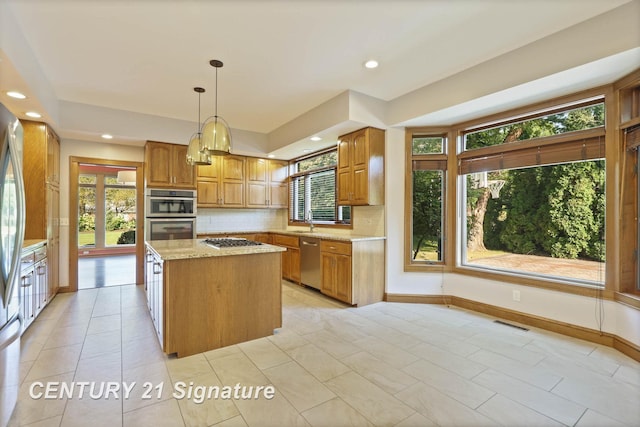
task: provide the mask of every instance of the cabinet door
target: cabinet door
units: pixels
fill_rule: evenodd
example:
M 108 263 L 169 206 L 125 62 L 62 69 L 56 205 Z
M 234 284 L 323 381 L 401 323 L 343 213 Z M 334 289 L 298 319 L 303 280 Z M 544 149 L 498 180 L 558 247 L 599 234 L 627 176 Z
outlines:
M 362 130 L 355 132 L 352 137 L 351 150 L 351 168 L 365 168 L 369 160 L 367 140 L 367 129 L 362 129 Z
M 338 160 L 337 167 L 340 171 L 340 169 L 347 169 L 351 167 L 351 159 L 352 141 L 351 134 L 341 137 L 338 143 L 337 154 Z
M 243 182 L 244 178 L 245 158 L 238 156 L 223 156 L 222 159 L 222 179 L 225 181 L 230 181 L 230 180 Z
M 221 160 L 220 156 L 211 156 L 211 165 L 197 165 L 197 176 L 200 181 L 201 178 L 211 180 L 216 180 L 220 179 Z
M 34 267 L 35 282 L 36 296 L 35 302 L 36 306 L 36 313 L 39 313 L 46 306 L 48 299 L 48 291 L 47 268 L 47 262 L 45 258 L 37 263 Z
M 171 170 L 173 178 L 173 186 L 180 188 L 195 188 L 195 179 L 194 166 L 190 165 L 186 163 L 186 157 L 188 146 L 184 145 L 173 145 L 173 149 Z
M 47 182 L 54 185 L 59 186 L 60 174 L 60 164 L 59 160 L 60 144 L 57 137 L 48 126 L 46 131 L 47 147 Z
M 368 202 L 368 191 L 369 187 L 368 174 L 366 168 L 354 168 L 352 171 L 351 183 L 352 183 L 351 205 L 366 205 Z
M 275 184 L 271 183 L 269 187 L 269 197 L 268 199 L 270 208 L 286 208 L 288 201 L 288 184 Z
M 335 263 L 335 256 L 330 253 L 326 253 L 322 252 L 321 255 L 321 292 L 327 296 L 336 297 L 336 286 Z
M 219 182 L 215 181 L 199 181 L 197 184 L 197 207 L 215 207 L 219 206 L 220 202 L 220 186 Z
M 350 205 L 352 198 L 352 186 L 353 188 L 352 179 L 352 174 L 351 169 L 343 169 L 345 170 L 338 169 L 337 174 L 338 205 Z
M 249 181 L 247 184 L 247 207 L 252 207 L 263 208 L 268 206 L 267 191 L 267 184 L 262 183 L 258 182 L 253 182 Z
M 163 266 L 161 261 L 156 262 L 157 272 L 154 282 L 155 288 L 155 311 L 156 309 L 155 322 L 156 330 L 161 347 L 164 348 L 164 287 Z
M 350 304 L 352 303 L 352 270 L 352 260 L 351 256 L 343 255 L 335 255 L 335 297 L 340 300 Z
M 145 147 L 145 157 L 147 181 L 147 186 L 164 187 L 171 187 L 173 178 L 171 174 L 170 166 L 173 162 L 171 145 L 162 143 L 147 143 Z
M 269 161 L 265 159 L 248 157 L 246 160 L 247 180 L 248 182 L 261 183 L 266 185 L 268 181 L 269 177 Z
M 229 207 L 244 207 L 244 185 L 242 182 L 228 181 L 223 181 L 222 186 L 222 205 Z
M 282 278 L 288 280 L 292 280 L 291 273 L 291 255 L 290 250 L 288 247 L 287 250 L 281 253 L 282 255 Z

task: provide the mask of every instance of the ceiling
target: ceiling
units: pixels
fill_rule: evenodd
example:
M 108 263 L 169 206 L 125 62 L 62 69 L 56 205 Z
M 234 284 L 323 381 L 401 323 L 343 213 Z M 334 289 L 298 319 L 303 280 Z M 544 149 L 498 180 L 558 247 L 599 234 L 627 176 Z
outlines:
M 242 138 L 255 139 L 256 151 L 273 152 L 286 159 L 300 155 L 302 150 L 334 143 L 336 134 L 363 125 L 346 113 L 318 129 L 304 123 L 314 114 L 328 116 L 322 105 L 352 108 L 354 100 L 340 101 L 341 93 L 359 94 L 385 111 L 382 123 L 367 123 L 382 126 L 448 124 L 541 95 L 555 97 L 569 86 L 609 82 L 640 65 L 640 42 L 631 50 L 618 48 L 596 53 L 583 66 L 539 71 L 532 87 L 521 84 L 487 85 L 487 93 L 450 94 L 450 102 L 425 106 L 422 110 L 411 106 L 413 95 L 518 51 L 625 4 L 631 0 L 423 0 L 196 1 L 144 0 L 0 0 L 6 26 L 0 44 L 0 101 L 21 117 L 29 109 L 37 109 L 64 139 L 99 140 L 100 133 L 114 133 L 116 143 L 133 144 L 152 139 L 186 143 L 198 119 L 198 98 L 192 87 L 201 86 L 207 90 L 202 99 L 202 119 L 214 113 L 215 73 L 208 60 L 219 59 L 225 63 L 218 73 L 218 112 Z M 117 126 L 114 117 L 136 117 L 136 131 Z M 30 98 L 20 102 L 5 97 L 6 90 L 24 90 Z M 167 126 L 164 134 L 143 133 L 147 118 L 153 128 Z M 371 57 L 381 64 L 371 71 L 362 65 Z M 307 140 L 316 133 L 324 138 L 314 146 Z M 69 116 L 83 117 L 83 125 Z

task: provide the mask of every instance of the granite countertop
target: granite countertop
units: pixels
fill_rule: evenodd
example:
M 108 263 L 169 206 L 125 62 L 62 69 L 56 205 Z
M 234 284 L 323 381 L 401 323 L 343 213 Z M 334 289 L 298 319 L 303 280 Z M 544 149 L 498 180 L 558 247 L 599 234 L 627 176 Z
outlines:
M 292 230 L 270 229 L 271 230 L 250 231 L 252 230 L 244 231 L 236 231 L 200 233 L 204 236 L 229 235 L 255 234 L 262 233 L 267 233 L 287 235 L 302 237 L 314 237 L 322 239 L 350 242 L 358 241 L 377 240 L 386 240 L 385 236 L 353 235 L 341 234 L 324 231 L 316 231 L 312 232 L 301 230 Z
M 27 239 L 23 241 L 22 249 L 23 251 L 32 250 L 40 246 L 42 246 L 46 243 L 46 239 Z
M 146 241 L 146 243 L 152 250 L 158 254 L 163 261 L 198 258 L 202 258 L 222 256 L 246 255 L 275 252 L 282 252 L 287 249 L 281 247 L 265 244 L 253 246 L 222 248 L 218 249 L 205 244 L 202 239 L 178 239 L 176 240 L 156 240 Z

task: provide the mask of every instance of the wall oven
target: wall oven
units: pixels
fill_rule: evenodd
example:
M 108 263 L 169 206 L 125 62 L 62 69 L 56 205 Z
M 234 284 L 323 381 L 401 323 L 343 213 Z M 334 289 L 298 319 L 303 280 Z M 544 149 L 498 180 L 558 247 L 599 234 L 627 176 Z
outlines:
M 147 189 L 145 193 L 145 216 L 146 240 L 159 240 L 192 239 L 196 239 L 196 224 L 197 202 L 196 191 L 192 190 L 156 189 Z

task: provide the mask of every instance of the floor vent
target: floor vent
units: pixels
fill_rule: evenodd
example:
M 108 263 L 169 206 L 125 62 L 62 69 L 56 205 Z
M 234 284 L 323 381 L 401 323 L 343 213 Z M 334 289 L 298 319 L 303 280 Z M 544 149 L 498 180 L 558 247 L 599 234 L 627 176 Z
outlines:
M 494 323 L 496 323 L 514 328 L 525 331 L 529 331 L 529 329 L 503 321 L 499 320 L 494 320 Z

